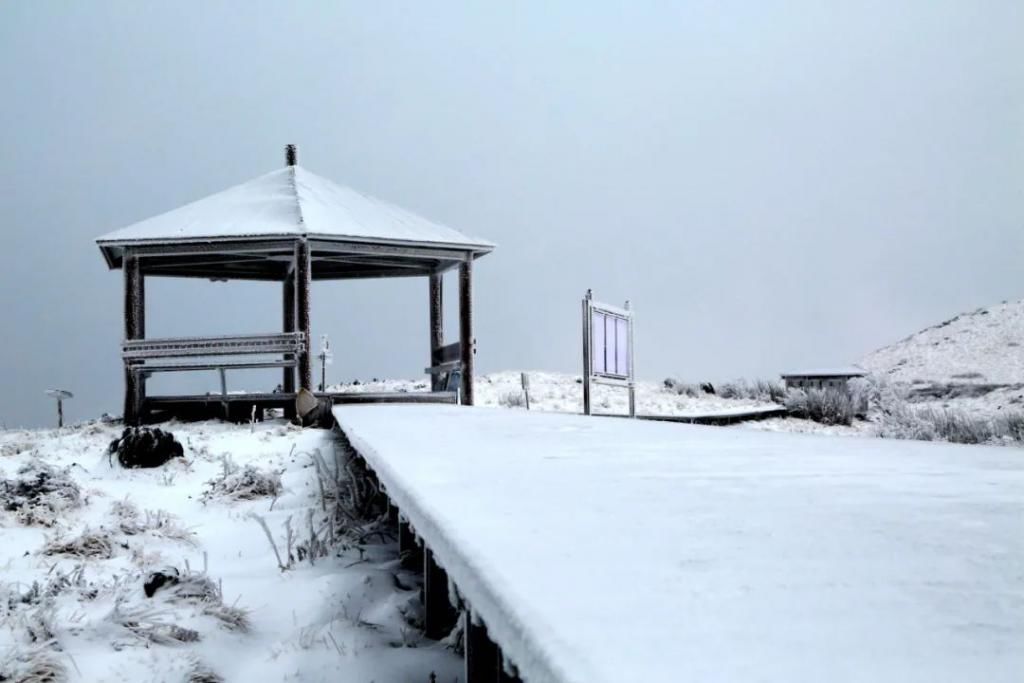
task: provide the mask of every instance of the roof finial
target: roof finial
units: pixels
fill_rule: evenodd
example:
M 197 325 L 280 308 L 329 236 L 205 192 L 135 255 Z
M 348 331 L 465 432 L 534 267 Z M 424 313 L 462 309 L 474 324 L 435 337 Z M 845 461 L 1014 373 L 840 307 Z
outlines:
M 286 157 L 286 166 L 297 166 L 297 148 L 295 144 L 288 144 L 285 149 Z

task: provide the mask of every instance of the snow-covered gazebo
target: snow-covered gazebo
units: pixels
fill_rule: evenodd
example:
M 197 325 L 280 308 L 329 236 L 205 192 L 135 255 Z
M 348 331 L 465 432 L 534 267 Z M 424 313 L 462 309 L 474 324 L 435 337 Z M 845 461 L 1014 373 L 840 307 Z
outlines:
M 445 378 L 460 378 L 461 402 L 473 403 L 472 263 L 495 248 L 492 243 L 466 235 L 313 174 L 297 164 L 295 146 L 286 147 L 286 166 L 221 192 L 100 237 L 96 240 L 110 268 L 124 272 L 124 313 L 125 421 L 139 423 L 151 409 L 174 410 L 211 401 L 208 395 L 146 398 L 146 377 L 158 371 L 219 370 L 222 380 L 222 395 L 215 398 L 228 414 L 231 401 L 259 407 L 293 407 L 298 387 L 313 391 L 310 345 L 310 289 L 312 280 L 422 276 L 429 279 L 430 359 L 433 392 L 419 399 L 452 400 Z M 151 276 L 278 281 L 283 283 L 283 321 L 281 332 L 226 337 L 145 339 L 145 279 Z M 230 395 L 224 389 L 223 374 L 232 368 L 283 368 L 282 391 L 263 394 Z M 442 273 L 459 268 L 459 341 L 445 346 L 442 317 Z

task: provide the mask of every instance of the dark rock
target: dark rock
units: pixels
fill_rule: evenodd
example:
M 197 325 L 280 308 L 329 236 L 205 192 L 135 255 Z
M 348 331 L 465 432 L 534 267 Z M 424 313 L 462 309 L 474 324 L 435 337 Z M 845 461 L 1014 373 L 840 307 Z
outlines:
M 708 382 L 704 382 L 700 384 L 700 390 L 707 394 L 714 395 L 716 394 L 715 388 L 712 383 Z
M 166 432 L 158 428 L 128 427 L 123 432 L 121 437 L 112 441 L 108 449 L 110 455 L 117 454 L 118 460 L 123 468 L 153 468 L 161 466 L 173 458 L 183 457 L 183 447 L 170 432 Z
M 152 598 L 156 591 L 167 585 L 175 585 L 179 583 L 179 573 L 177 569 L 172 567 L 150 573 L 144 583 L 144 591 L 147 598 Z

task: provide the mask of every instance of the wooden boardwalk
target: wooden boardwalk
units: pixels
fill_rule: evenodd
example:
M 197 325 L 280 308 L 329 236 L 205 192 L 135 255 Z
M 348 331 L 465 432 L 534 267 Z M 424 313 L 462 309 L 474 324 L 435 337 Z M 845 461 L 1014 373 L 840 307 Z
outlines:
M 466 630 L 466 683 L 522 680 L 526 683 L 673 683 L 686 680 L 831 680 L 851 677 L 885 683 L 944 680 L 1018 681 L 1024 658 L 1024 538 L 1024 463 L 1015 449 L 761 432 L 573 415 L 429 405 L 338 406 L 333 410 L 340 429 L 376 475 L 401 521 L 400 546 L 423 570 L 426 631 L 441 638 L 454 623 L 453 600 L 472 614 Z

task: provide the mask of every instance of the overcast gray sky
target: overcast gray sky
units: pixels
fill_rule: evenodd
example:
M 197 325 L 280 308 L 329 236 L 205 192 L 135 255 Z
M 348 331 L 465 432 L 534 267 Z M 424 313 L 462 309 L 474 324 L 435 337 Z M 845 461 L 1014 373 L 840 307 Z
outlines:
M 67 410 L 74 420 L 120 410 L 121 276 L 106 269 L 94 237 L 281 166 L 283 144 L 298 143 L 301 163 L 310 170 L 501 245 L 478 264 L 476 313 L 479 368 L 579 371 L 579 298 L 588 287 L 613 304 L 630 298 L 637 312 L 637 370 L 643 379 L 771 376 L 794 366 L 844 363 L 961 310 L 1024 296 L 1024 8 L 1021 2 L 883 2 L 490 2 L 484 3 L 0 2 L 0 311 L 3 315 L 0 424 L 42 425 L 54 412 L 42 389 L 59 384 L 77 393 Z M 333 379 L 418 375 L 425 364 L 428 339 L 426 281 L 315 284 L 313 291 L 313 333 L 329 332 L 336 351 Z M 270 331 L 280 323 L 279 285 L 150 280 L 148 335 Z

